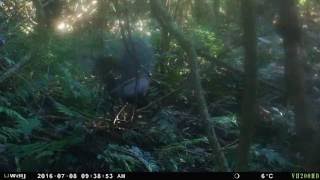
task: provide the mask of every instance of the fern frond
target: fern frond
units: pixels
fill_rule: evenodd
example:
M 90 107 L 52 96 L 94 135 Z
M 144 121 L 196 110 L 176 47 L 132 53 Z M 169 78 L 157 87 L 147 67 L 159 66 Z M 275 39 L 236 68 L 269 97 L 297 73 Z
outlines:
M 0 113 L 4 114 L 8 117 L 14 121 L 15 126 L 13 127 L 1 127 L 0 130 L 0 140 L 2 139 L 3 142 L 13 141 L 17 141 L 19 138 L 21 134 L 27 135 L 31 134 L 32 130 L 36 128 L 40 127 L 41 123 L 39 122 L 41 121 L 36 118 L 32 118 L 28 119 L 24 118 L 21 114 L 14 110 L 6 107 L 0 106 Z
M 66 106 L 60 103 L 56 102 L 55 101 L 55 106 L 60 113 L 67 115 L 67 116 L 76 118 L 83 117 L 81 114 L 73 110 L 72 110 Z
M 19 158 L 26 157 L 34 157 L 37 159 L 43 158 L 54 155 L 58 152 L 62 152 L 63 151 L 69 147 L 82 141 L 83 139 L 82 137 L 76 136 L 72 136 L 70 137 L 66 137 L 65 139 L 49 142 L 37 142 L 35 143 L 22 145 L 12 144 L 9 146 L 8 151 L 12 153 L 17 157 Z
M 18 141 L 21 136 L 20 132 L 13 128 L 5 127 L 1 127 L 0 130 L 0 141 L 1 143 L 5 143 L 11 141 Z
M 98 155 L 97 157 L 98 159 L 102 159 L 109 164 L 110 168 L 110 169 L 122 171 L 129 171 L 129 172 L 137 170 L 142 167 L 148 171 L 150 172 L 154 172 L 159 171 L 159 168 L 149 153 L 145 152 L 144 152 L 137 147 L 134 146 L 130 148 L 131 147 L 126 146 L 122 146 L 114 144 L 110 144 L 105 150 L 103 153 Z
M 4 114 L 10 118 L 14 119 L 16 121 L 28 121 L 25 118 L 16 111 L 12 109 L 5 107 L 1 106 L 0 109 L 0 113 L 3 113 Z

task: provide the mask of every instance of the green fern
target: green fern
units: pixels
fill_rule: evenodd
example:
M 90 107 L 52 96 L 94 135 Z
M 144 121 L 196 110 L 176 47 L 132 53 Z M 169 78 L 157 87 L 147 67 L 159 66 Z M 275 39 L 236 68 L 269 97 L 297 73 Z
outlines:
M 14 110 L 6 107 L 1 106 L 0 109 L 0 114 L 4 114 L 6 116 L 10 119 L 12 119 L 15 125 L 12 127 L 1 127 L 0 130 L 0 142 L 18 141 L 22 134 L 23 135 L 30 135 L 33 130 L 37 128 L 42 124 L 40 122 L 36 117 L 28 119 L 24 118 L 21 114 Z
M 31 134 L 32 130 L 37 128 L 41 126 L 41 124 L 40 120 L 34 117 L 35 118 L 31 118 L 25 121 L 19 121 L 16 127 L 17 127 L 20 132 L 26 135 L 27 135 Z
M 27 121 L 26 119 L 17 112 L 15 110 L 4 107 L 0 107 L 0 113 L 4 114 L 10 118 L 13 119 L 18 122 L 23 121 Z
M 83 139 L 83 137 L 79 136 L 70 136 L 70 137 L 63 138 L 65 139 L 49 142 L 37 142 L 35 143 L 22 145 L 12 144 L 9 146 L 8 151 L 14 154 L 17 158 L 28 157 L 35 157 L 35 159 L 45 158 L 51 156 L 55 155 L 57 152 L 61 152 L 72 145 L 80 143 Z
M 208 143 L 208 139 L 206 137 L 202 137 L 200 138 L 192 139 L 188 139 L 181 142 L 175 143 L 170 144 L 165 146 L 160 149 L 159 150 L 160 155 L 170 154 L 170 153 L 178 151 L 182 151 L 187 149 L 187 146 L 195 145 L 203 143 Z
M 201 138 L 191 139 L 187 139 L 180 142 L 170 144 L 163 147 L 157 150 L 157 154 L 158 156 L 157 158 L 161 165 L 161 169 L 165 171 L 172 171 L 176 172 L 181 171 L 181 168 L 185 167 L 187 163 L 189 167 L 193 167 L 198 166 L 195 164 L 204 163 L 208 160 L 208 154 L 202 147 L 201 149 L 201 145 L 208 144 L 208 141 L 206 137 L 199 137 Z
M 18 129 L 6 127 L 1 127 L 0 130 L 0 142 L 3 143 L 9 142 L 12 141 L 18 141 L 20 139 L 21 135 L 19 131 L 16 130 Z
M 110 170 L 115 171 L 126 171 L 130 172 L 145 169 L 150 172 L 160 171 L 159 170 L 159 168 L 149 153 L 143 151 L 137 147 L 134 146 L 130 148 L 131 147 L 126 146 L 122 146 L 114 144 L 110 144 L 105 150 L 103 153 L 98 155 L 97 158 L 100 159 L 104 160 L 109 166 Z
M 55 106 L 58 111 L 59 112 L 70 117 L 77 118 L 83 117 L 80 113 L 75 111 L 60 103 L 56 102 L 55 101 Z

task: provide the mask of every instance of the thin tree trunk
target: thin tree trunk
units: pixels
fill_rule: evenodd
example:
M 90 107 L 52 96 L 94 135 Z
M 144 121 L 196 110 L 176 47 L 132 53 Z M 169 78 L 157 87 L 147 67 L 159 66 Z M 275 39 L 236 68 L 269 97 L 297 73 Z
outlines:
M 257 115 L 257 105 L 256 101 L 257 87 L 257 69 L 256 65 L 257 57 L 256 27 L 255 16 L 255 5 L 254 0 L 242 0 L 241 3 L 243 26 L 244 33 L 243 40 L 245 52 L 244 71 L 245 69 L 245 87 L 242 100 L 243 99 L 241 111 L 240 128 L 240 132 L 239 151 L 237 169 L 241 171 L 248 171 L 248 161 L 250 150 L 250 146 L 254 130 L 254 126 L 256 121 Z
M 106 17 L 108 2 L 107 0 L 99 0 L 98 3 L 97 13 L 96 16 L 94 20 L 92 32 L 93 34 L 94 32 L 97 44 L 97 47 L 92 47 L 91 52 L 92 56 L 95 54 L 101 54 L 102 51 L 103 53 L 104 43 L 104 36 L 105 30 L 107 26 L 107 22 Z
M 196 94 L 196 97 L 198 101 L 200 114 L 201 114 L 203 123 L 207 137 L 212 148 L 214 152 L 213 155 L 216 160 L 217 164 L 217 170 L 222 171 L 229 171 L 228 163 L 223 152 L 222 151 L 219 143 L 213 126 L 210 122 L 210 116 L 207 107 L 200 80 L 200 77 L 197 62 L 197 55 L 194 48 L 192 44 L 183 34 L 178 28 L 169 15 L 167 11 L 163 8 L 158 0 L 151 0 L 150 3 L 152 12 L 162 28 L 170 33 L 176 39 L 187 54 L 191 65 L 192 70 L 193 82 Z
M 220 13 L 220 0 L 213 0 L 213 5 L 214 15 L 217 17 L 215 18 L 219 17 Z
M 161 32 L 160 49 L 162 53 L 166 52 L 170 50 L 170 34 L 166 31 L 162 30 Z M 168 57 L 164 56 L 163 56 L 160 61 L 160 73 L 165 73 L 165 71 L 166 67 L 164 63 L 165 63 L 164 59 Z
M 220 20 L 220 7 L 221 3 L 220 0 L 213 0 L 212 4 L 213 8 L 212 7 L 213 11 L 215 25 L 218 25 Z
M 43 5 L 40 0 L 34 0 L 32 1 L 36 11 L 36 15 L 37 25 L 35 29 L 34 38 L 33 38 L 35 43 L 37 44 L 38 48 L 35 48 L 32 53 L 32 58 L 30 59 L 33 59 L 33 56 L 41 56 L 40 53 L 44 52 L 45 55 L 47 51 L 48 53 L 48 46 L 50 37 L 50 33 L 49 31 L 53 29 L 50 29 L 47 18 L 46 13 L 43 8 Z

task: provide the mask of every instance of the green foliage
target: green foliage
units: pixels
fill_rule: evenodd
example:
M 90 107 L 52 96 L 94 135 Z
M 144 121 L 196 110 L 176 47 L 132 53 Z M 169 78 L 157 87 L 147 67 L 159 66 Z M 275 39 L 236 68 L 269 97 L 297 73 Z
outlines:
M 80 113 L 70 109 L 70 108 L 60 103 L 56 102 L 55 101 L 55 106 L 58 112 L 59 112 L 69 117 L 78 118 L 83 118 L 83 114 L 82 116 Z
M 171 171 L 175 172 L 188 171 L 185 167 L 190 168 L 189 170 L 191 170 L 197 171 L 199 169 L 203 168 L 202 165 L 204 163 L 208 160 L 208 156 L 209 154 L 204 150 L 206 149 L 201 148 L 201 145 L 205 144 L 209 143 L 208 142 L 207 138 L 203 137 L 199 138 L 193 139 L 187 139 L 180 142 L 177 142 L 163 146 L 157 150 L 158 152 L 158 159 L 161 163 L 161 167 L 162 171 Z
M 223 116 L 217 117 L 212 118 L 212 121 L 215 125 L 215 127 L 218 126 L 228 131 L 229 132 L 233 130 L 231 129 L 237 129 L 238 127 L 237 119 L 236 116 L 231 114 L 232 115 L 227 116 Z
M 83 141 L 83 136 L 70 136 L 65 138 L 61 140 L 54 140 L 50 142 L 36 142 L 28 144 L 9 144 L 7 151 L 8 154 L 15 157 L 18 161 L 17 165 L 20 170 L 27 171 L 31 171 L 35 168 L 40 169 L 51 167 L 54 167 L 54 163 L 61 161 L 64 154 L 68 149 L 74 145 L 78 144 Z
M 219 39 L 215 33 L 203 27 L 199 26 L 199 27 L 193 28 L 192 32 L 194 33 L 194 37 L 196 42 L 195 45 L 199 50 L 204 51 L 213 57 L 217 57 L 219 55 L 223 48 L 223 42 Z
M 159 171 L 159 168 L 150 153 L 142 151 L 141 149 L 135 146 L 130 147 L 128 146 L 122 146 L 114 144 L 109 144 L 105 150 L 104 149 L 103 153 L 98 155 L 97 158 L 104 161 L 112 171 L 121 172 L 143 171 L 154 172 Z
M 260 145 L 254 144 L 251 148 L 250 152 L 252 153 L 252 159 L 250 165 L 251 169 L 254 170 L 282 171 L 286 171 L 294 169 L 298 170 L 297 168 L 292 161 L 281 153 L 276 150 L 269 147 L 264 147 Z
M 2 114 L 6 115 L 9 119 L 13 120 L 14 123 L 9 123 L 14 125 L 14 127 L 1 127 L 0 130 L 0 138 L 1 142 L 8 142 L 12 141 L 14 142 L 18 141 L 21 137 L 21 135 L 28 136 L 32 133 L 33 130 L 39 128 L 41 125 L 40 120 L 35 117 L 26 119 L 16 111 L 12 109 L 5 107 L 0 106 L 0 114 Z
M 180 172 L 191 171 L 212 171 L 217 164 L 212 159 L 212 150 L 205 135 L 197 109 L 199 105 L 195 99 L 194 86 L 191 82 L 191 67 L 187 54 L 171 33 L 166 40 L 165 32 L 150 16 L 149 1 L 128 0 L 117 5 L 103 1 L 86 0 L 82 1 L 63 1 L 62 14 L 53 14 L 58 18 L 45 17 L 44 21 L 54 21 L 54 26 L 46 26 L 40 21 L 39 12 L 31 0 L 25 1 L 18 0 L 4 1 L 0 0 L 0 36 L 5 36 L 6 44 L 0 46 L 0 76 L 20 62 L 27 54 L 31 54 L 31 60 L 0 84 L 0 167 L 15 167 L 14 170 L 31 171 L 42 170 L 46 171 L 69 170 L 75 171 L 102 168 L 111 171 L 145 171 L 149 172 L 168 171 Z M 240 110 L 241 99 L 243 92 L 243 62 L 244 58 L 242 34 L 243 30 L 240 24 L 239 0 L 202 1 L 172 0 L 164 3 L 178 26 L 182 27 L 184 34 L 192 41 L 198 56 L 199 70 L 204 91 L 211 117 L 210 122 L 214 127 L 221 146 L 233 169 L 238 158 L 237 147 L 240 130 L 235 116 Z M 126 34 L 152 40 L 158 62 L 147 98 L 151 105 L 142 110 L 136 107 L 132 121 L 121 121 L 120 125 L 113 123 L 116 115 L 123 106 L 122 102 L 108 93 L 94 75 L 94 60 L 106 55 L 121 57 L 119 48 L 123 42 L 112 40 L 121 38 L 122 31 Z M 264 96 L 259 98 L 259 103 L 269 116 L 259 118 L 253 140 L 254 144 L 250 150 L 250 169 L 256 171 L 291 171 L 300 169 L 295 163 L 297 156 L 292 148 L 296 140 L 294 114 L 292 108 L 282 106 L 283 92 L 262 87 Z M 275 3 L 268 0 L 257 1 L 257 33 L 259 80 L 262 85 L 266 81 L 280 87 L 283 82 L 284 72 L 281 64 L 284 58 L 283 41 L 275 32 L 273 23 L 277 9 Z M 306 73 L 306 79 L 318 79 L 319 46 L 318 25 L 320 3 L 315 0 L 298 0 L 304 33 L 305 59 L 315 71 Z M 312 81 L 316 85 L 310 88 L 316 93 L 310 97 L 316 100 L 319 96 L 319 81 Z M 53 27 L 60 24 L 71 28 L 67 29 Z M 49 8 L 52 1 L 46 1 L 43 5 Z M 130 21 L 127 28 L 126 20 Z
M 13 128 L 5 127 L 1 127 L 0 130 L 0 142 L 2 143 L 6 143 L 12 141 L 19 141 L 19 140 L 21 136 L 20 132 Z
M 4 107 L 0 107 L 0 113 L 2 113 L 6 115 L 10 118 L 11 118 L 15 121 L 18 122 L 26 121 L 26 119 L 19 114 L 19 113 L 12 109 Z
M 178 134 L 176 134 L 177 130 L 177 119 L 173 116 L 173 112 L 169 109 L 164 109 L 158 113 L 151 121 L 153 122 L 153 127 L 150 128 L 148 132 L 150 137 L 153 138 L 157 139 L 157 142 L 160 143 L 168 144 L 169 143 L 176 142 L 178 137 L 177 138 Z
M 39 128 L 41 124 L 40 120 L 34 117 L 34 118 L 27 119 L 26 121 L 20 121 L 18 122 L 17 129 L 23 133 L 25 135 L 30 135 L 34 129 Z
M 19 158 L 28 157 L 35 157 L 35 159 L 46 158 L 46 157 L 55 155 L 56 153 L 64 151 L 66 148 L 78 143 L 82 141 L 82 137 L 78 137 L 73 136 L 69 137 L 65 137 L 64 139 L 50 142 L 39 142 L 28 144 L 23 145 L 11 144 L 8 151 L 12 153 Z

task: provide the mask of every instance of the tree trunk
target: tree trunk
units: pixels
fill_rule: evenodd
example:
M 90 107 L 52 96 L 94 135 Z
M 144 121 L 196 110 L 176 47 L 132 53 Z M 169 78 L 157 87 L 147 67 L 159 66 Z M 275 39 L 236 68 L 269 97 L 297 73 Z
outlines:
M 176 38 L 178 42 L 187 54 L 191 65 L 192 70 L 193 82 L 195 90 L 197 100 L 198 100 L 200 115 L 201 113 L 203 124 L 207 137 L 212 148 L 214 152 L 212 155 L 216 160 L 217 164 L 217 170 L 222 171 L 229 171 L 228 163 L 223 152 L 222 151 L 219 143 L 213 126 L 210 122 L 210 115 L 209 115 L 205 99 L 200 81 L 200 77 L 197 62 L 197 55 L 193 46 L 189 39 L 185 37 L 181 31 L 179 30 L 177 26 L 169 15 L 167 11 L 165 11 L 161 4 L 158 0 L 151 0 L 150 3 L 152 12 L 155 17 L 159 23 L 163 30 L 168 31 L 172 37 Z
M 294 107 L 295 117 L 295 127 L 297 134 L 298 138 L 297 142 L 299 149 L 306 158 L 310 147 L 309 146 L 314 132 L 310 123 L 309 119 L 307 119 L 306 111 L 307 111 L 305 95 L 304 67 L 305 63 L 304 60 L 304 56 L 302 46 L 302 34 L 299 19 L 299 14 L 296 2 L 295 0 L 283 0 L 279 2 L 279 11 L 280 17 L 278 27 L 278 29 L 283 38 L 283 44 L 285 52 L 285 74 L 287 97 L 287 102 L 292 103 Z
M 206 0 L 195 0 L 194 2 L 193 11 L 193 15 L 195 19 L 198 24 L 206 26 L 206 25 L 210 25 L 210 24 L 212 21 L 212 17 L 214 16 L 214 12 L 210 3 Z
M 302 39 L 302 35 L 299 21 L 298 16 L 298 9 L 296 5 L 295 0 L 282 0 L 279 5 L 280 5 L 280 18 L 278 27 L 281 34 L 283 38 L 283 44 L 285 52 L 285 71 L 286 87 L 288 102 L 293 103 L 295 112 L 296 128 L 298 135 L 302 135 L 309 131 L 307 124 L 306 118 L 305 95 L 304 72 L 303 68 L 305 63 L 303 60 Z
M 239 11 L 238 10 L 240 6 L 240 1 L 238 0 L 225 0 L 225 19 L 226 17 L 227 21 L 231 21 L 238 20 L 238 15 Z
M 219 25 L 220 19 L 220 8 L 221 4 L 220 0 L 213 0 L 212 4 L 213 8 L 212 7 L 213 11 L 213 15 L 214 15 L 213 19 L 214 23 L 216 26 Z
M 101 54 L 102 51 L 103 53 L 105 43 L 104 40 L 105 40 L 104 37 L 107 25 L 107 18 L 106 20 L 107 14 L 106 14 L 107 12 L 108 4 L 107 0 L 99 0 L 98 3 L 97 13 L 95 17 L 94 16 L 94 21 L 91 32 L 95 35 L 97 45 L 96 47 L 92 47 L 91 52 L 92 56 L 95 54 Z
M 220 0 L 213 0 L 213 9 L 214 15 L 216 19 L 219 19 L 220 13 Z
M 248 161 L 250 150 L 250 145 L 254 130 L 254 126 L 256 121 L 257 115 L 257 105 L 256 101 L 257 87 L 257 66 L 256 68 L 257 60 L 257 50 L 256 33 L 255 10 L 255 4 L 253 0 L 242 0 L 241 5 L 243 25 L 244 34 L 243 39 L 245 54 L 244 68 L 245 72 L 245 76 L 244 81 L 245 87 L 242 100 L 243 99 L 241 111 L 240 128 L 239 153 L 238 160 L 237 169 L 241 171 L 248 171 Z

